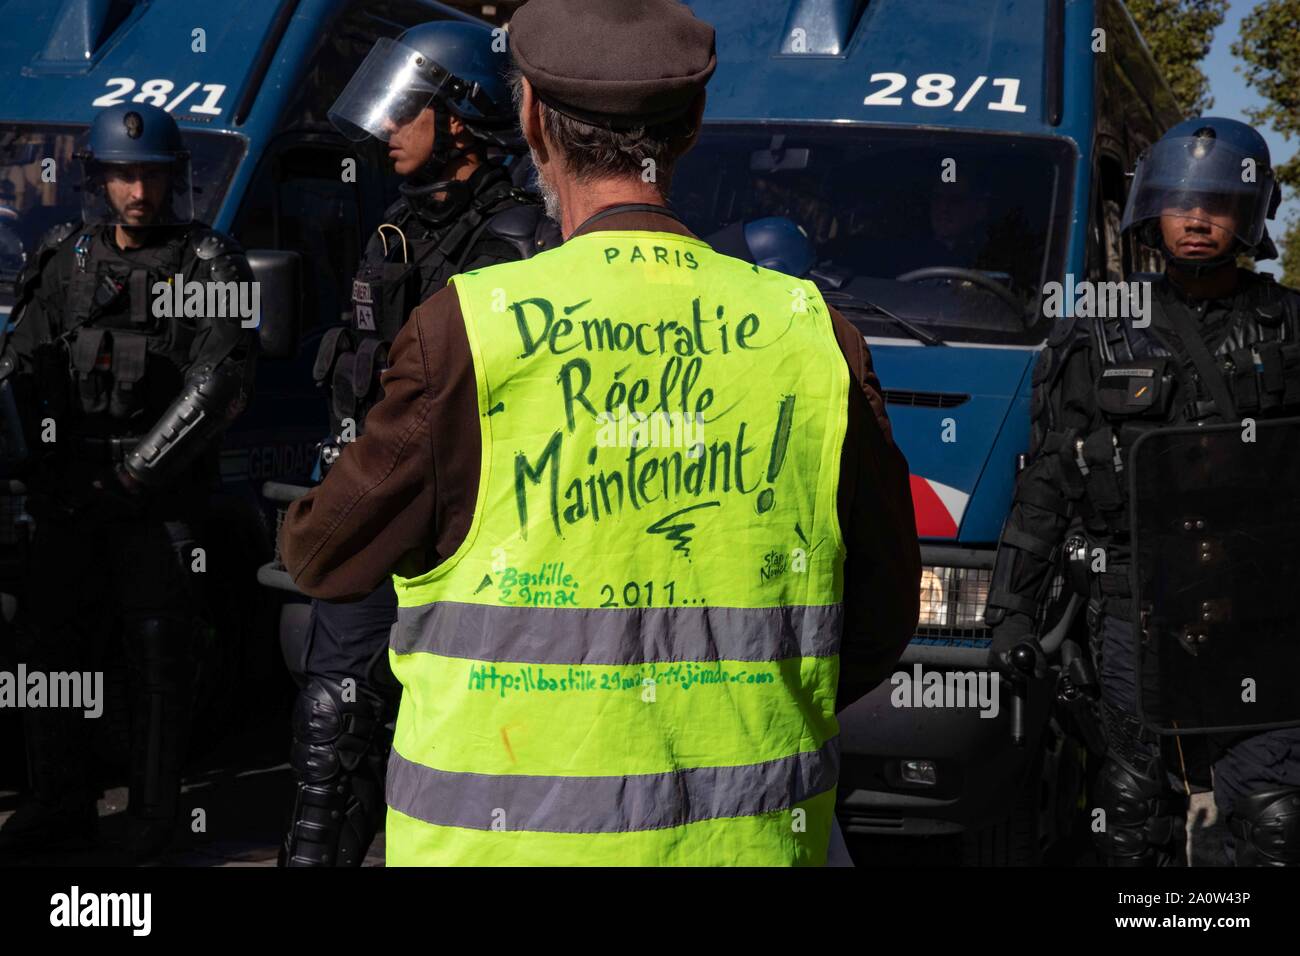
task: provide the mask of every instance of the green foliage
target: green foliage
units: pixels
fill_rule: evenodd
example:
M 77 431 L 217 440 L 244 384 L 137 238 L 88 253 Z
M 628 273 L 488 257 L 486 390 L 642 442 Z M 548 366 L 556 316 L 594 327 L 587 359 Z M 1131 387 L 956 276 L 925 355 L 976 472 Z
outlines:
M 1300 289 L 1300 216 L 1292 216 L 1287 223 L 1287 231 L 1276 240 L 1281 248 L 1279 263 L 1283 271 L 1280 281 L 1284 284 L 1294 289 Z
M 1243 19 L 1239 40 L 1232 45 L 1232 54 L 1242 60 L 1245 68 L 1239 67 L 1246 81 L 1266 102 L 1264 107 L 1247 111 L 1251 121 L 1257 124 L 1270 126 L 1287 138 L 1300 132 L 1300 0 L 1265 0 Z M 1294 188 L 1300 188 L 1300 155 L 1276 167 L 1279 181 Z
M 1269 126 L 1288 140 L 1300 131 L 1300 0 L 1263 0 L 1242 20 L 1239 38 L 1230 51 L 1243 62 L 1238 68 L 1249 86 L 1266 101 L 1263 107 L 1246 111 L 1254 124 Z M 1281 264 L 1284 270 L 1283 282 L 1293 287 L 1300 286 L 1300 220 L 1294 217 L 1287 223 L 1285 234 L 1274 236 L 1282 250 Z M 1286 162 L 1274 164 L 1279 182 L 1293 190 L 1300 188 L 1300 153 Z
M 1170 87 L 1188 115 L 1199 115 L 1210 108 L 1214 102 L 1208 91 L 1208 80 L 1199 65 L 1209 51 L 1215 31 L 1224 19 L 1229 0 L 1126 0 L 1126 4 Z

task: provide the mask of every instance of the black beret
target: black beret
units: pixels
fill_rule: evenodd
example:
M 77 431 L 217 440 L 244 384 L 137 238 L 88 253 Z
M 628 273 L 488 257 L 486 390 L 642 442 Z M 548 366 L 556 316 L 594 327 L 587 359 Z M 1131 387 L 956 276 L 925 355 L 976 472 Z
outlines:
M 516 63 L 546 106 L 594 125 L 621 128 L 665 122 L 686 113 L 704 89 L 716 66 L 714 29 L 677 0 L 529 0 L 510 21 L 510 46 Z

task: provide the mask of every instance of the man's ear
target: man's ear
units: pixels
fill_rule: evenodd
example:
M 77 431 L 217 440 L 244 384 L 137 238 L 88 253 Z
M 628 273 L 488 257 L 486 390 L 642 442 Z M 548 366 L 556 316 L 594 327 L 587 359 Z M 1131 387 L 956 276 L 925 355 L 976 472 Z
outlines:
M 459 148 L 468 152 L 474 152 L 479 141 L 464 120 L 452 113 L 449 117 L 448 126 L 453 143 Z
M 522 80 L 522 97 L 520 109 L 520 128 L 528 145 L 535 154 L 539 163 L 549 162 L 550 158 L 542 131 L 541 108 L 540 100 L 536 96 L 530 82 L 525 76 Z
M 698 130 L 702 125 L 707 103 L 707 92 L 702 90 L 690 112 L 692 124 Z
M 684 141 L 678 156 L 683 155 L 694 146 L 702 129 L 703 118 L 705 110 L 707 93 L 702 91 L 688 114 L 691 133 Z

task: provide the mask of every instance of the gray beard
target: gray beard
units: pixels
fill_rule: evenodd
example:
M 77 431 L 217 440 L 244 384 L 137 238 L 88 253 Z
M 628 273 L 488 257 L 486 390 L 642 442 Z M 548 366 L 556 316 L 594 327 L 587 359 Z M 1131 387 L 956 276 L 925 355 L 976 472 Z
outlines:
M 562 223 L 562 210 L 559 195 L 545 178 L 542 173 L 534 151 L 530 150 L 531 156 L 536 174 L 537 186 L 544 204 L 544 209 L 547 216 L 557 223 Z

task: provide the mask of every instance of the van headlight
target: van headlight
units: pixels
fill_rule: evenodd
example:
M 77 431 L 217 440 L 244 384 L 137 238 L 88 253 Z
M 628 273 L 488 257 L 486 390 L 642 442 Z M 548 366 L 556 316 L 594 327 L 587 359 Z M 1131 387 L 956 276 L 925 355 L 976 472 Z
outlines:
M 923 566 L 920 585 L 920 610 L 919 627 L 940 628 L 985 628 L 984 616 L 992 573 L 991 569 Z

